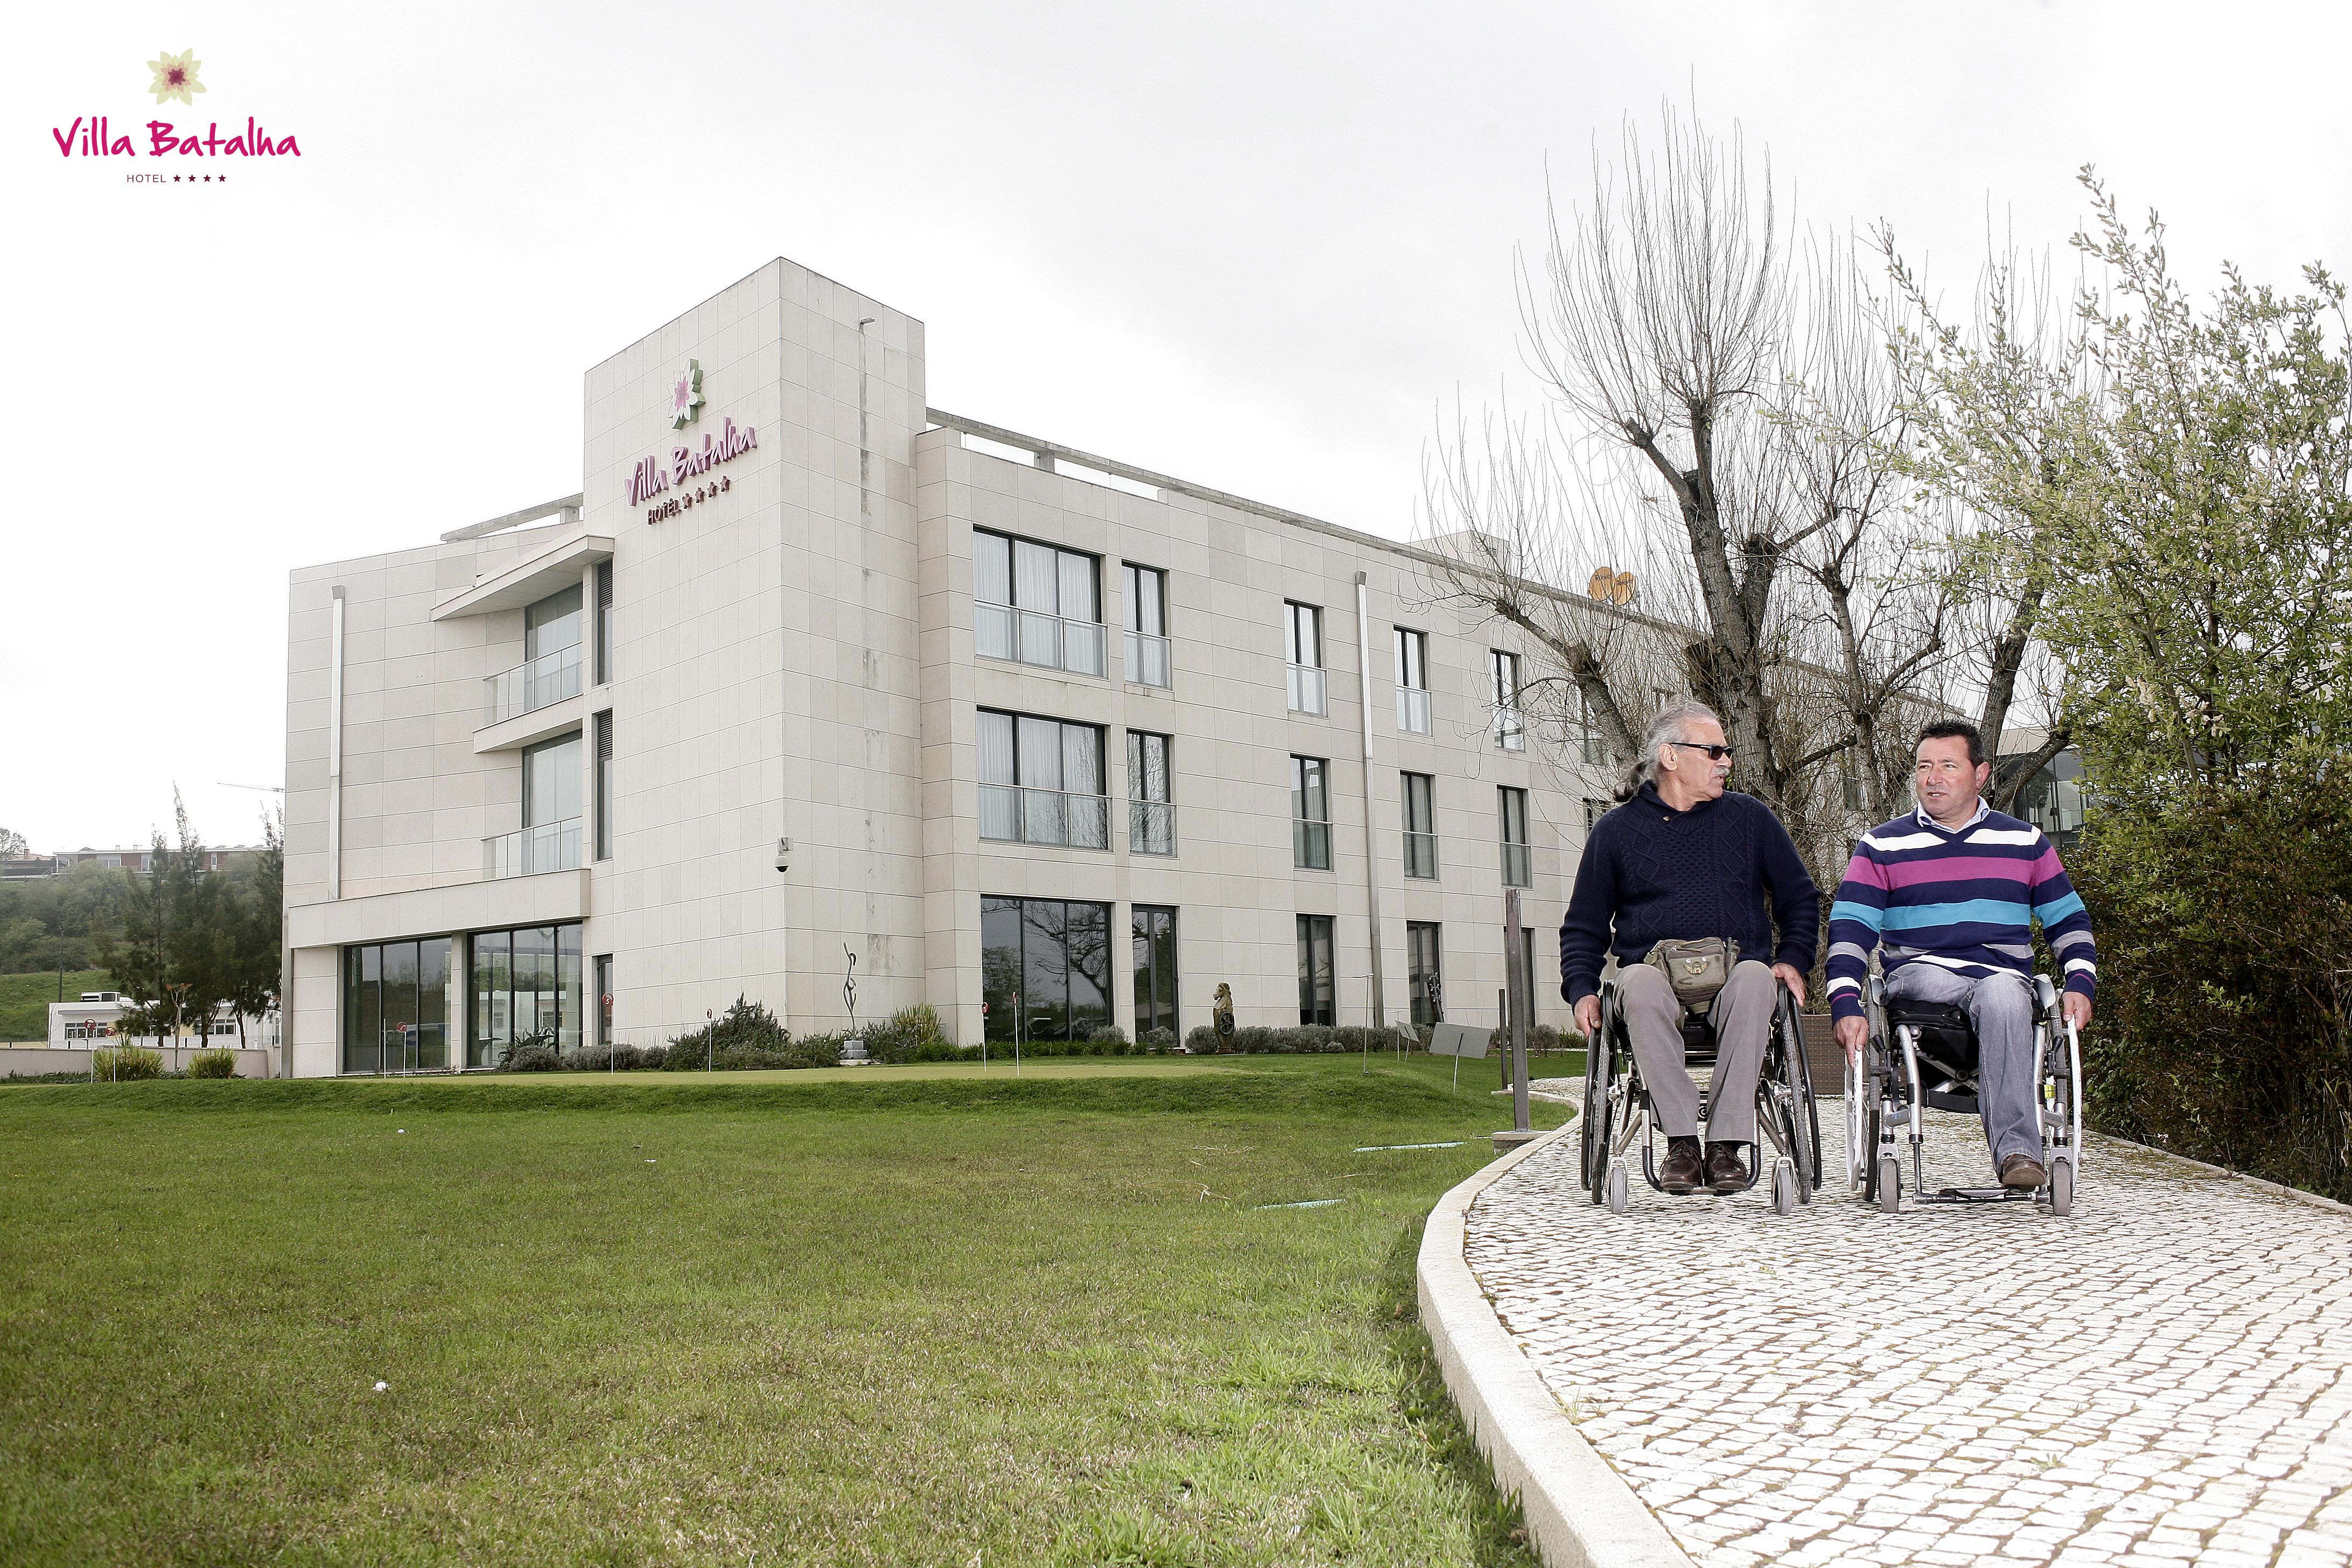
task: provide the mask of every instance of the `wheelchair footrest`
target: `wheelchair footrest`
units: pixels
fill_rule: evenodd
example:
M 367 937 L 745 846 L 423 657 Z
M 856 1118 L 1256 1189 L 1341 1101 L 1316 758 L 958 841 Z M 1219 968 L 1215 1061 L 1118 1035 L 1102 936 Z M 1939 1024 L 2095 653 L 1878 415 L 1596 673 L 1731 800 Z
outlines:
M 1933 1194 L 1923 1194 L 1918 1201 L 1926 1203 L 1940 1203 L 1960 1204 L 2032 1201 L 2036 1194 L 2029 1190 L 1996 1186 L 1979 1188 L 1945 1188 Z

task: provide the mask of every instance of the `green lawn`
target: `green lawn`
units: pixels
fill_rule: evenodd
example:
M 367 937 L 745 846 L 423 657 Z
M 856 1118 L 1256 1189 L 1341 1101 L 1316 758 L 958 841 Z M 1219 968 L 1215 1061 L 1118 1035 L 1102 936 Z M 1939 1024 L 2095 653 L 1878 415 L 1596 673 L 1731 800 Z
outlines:
M 47 1039 L 47 1007 L 59 999 L 60 980 L 58 971 L 40 973 L 0 975 L 0 1041 L 39 1041 Z M 84 991 L 103 990 L 110 985 L 103 971 L 67 971 L 63 977 L 63 1000 L 74 1000 Z
M 192 1082 L 0 1088 L 0 1561 L 58 1563 L 1532 1563 L 1442 1400 L 1412 1310 L 1412 1257 L 1430 1203 L 1492 1155 L 1482 1135 L 1508 1120 L 1487 1064 L 1466 1064 L 1458 1097 L 1441 1061 L 1326 1057 L 1043 1068 L 969 1077 L 873 1068 L 831 1083 L 812 1075 L 637 1075 L 375 1082 Z M 1456 1142 L 1458 1148 L 1358 1152 L 1360 1146 Z

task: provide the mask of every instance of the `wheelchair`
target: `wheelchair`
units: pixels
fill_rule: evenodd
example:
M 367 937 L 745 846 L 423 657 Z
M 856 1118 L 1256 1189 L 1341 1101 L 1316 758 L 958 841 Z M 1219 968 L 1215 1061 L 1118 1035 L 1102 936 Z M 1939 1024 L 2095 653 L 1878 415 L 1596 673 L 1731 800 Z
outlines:
M 2075 1027 L 2063 1018 L 2058 994 L 2047 975 L 2035 975 L 2033 1028 L 2040 1070 L 2036 1107 L 2047 1183 L 2031 1192 L 2002 1187 L 1944 1188 L 1931 1194 L 1926 1189 L 1922 1152 L 1925 1135 L 1923 1108 L 1979 1115 L 1979 1043 L 1965 1007 L 1888 997 L 1883 974 L 1872 973 L 1864 1002 L 1871 1029 L 1861 1060 L 1848 1059 L 1845 1071 L 1849 1184 L 1856 1196 L 1889 1214 L 1899 1212 L 1902 1195 L 1900 1142 L 1907 1135 L 1916 1202 L 1948 1204 L 2028 1201 L 2047 1205 L 2054 1217 L 2071 1215 L 2082 1142 L 2080 1047 Z
M 1617 987 L 1611 980 L 1601 986 L 1601 1022 L 1596 1042 L 1588 1040 L 1585 1094 L 1580 1130 L 1581 1178 L 1591 1202 L 1622 1214 L 1627 1205 L 1629 1183 L 1622 1156 L 1638 1141 L 1645 1180 L 1657 1191 L 1662 1132 L 1634 1057 Z M 1820 1127 L 1797 1003 L 1788 988 L 1775 980 L 1777 1005 L 1759 1070 L 1757 1089 L 1758 1131 L 1776 1150 L 1771 1170 L 1772 1207 L 1784 1216 L 1811 1201 L 1823 1182 Z M 1705 1013 L 1684 1014 L 1685 1067 L 1713 1066 L 1717 1057 L 1715 1029 Z M 1763 1142 L 1751 1148 L 1748 1188 L 1764 1174 Z M 1706 1118 L 1712 1085 L 1701 1097 L 1701 1120 Z

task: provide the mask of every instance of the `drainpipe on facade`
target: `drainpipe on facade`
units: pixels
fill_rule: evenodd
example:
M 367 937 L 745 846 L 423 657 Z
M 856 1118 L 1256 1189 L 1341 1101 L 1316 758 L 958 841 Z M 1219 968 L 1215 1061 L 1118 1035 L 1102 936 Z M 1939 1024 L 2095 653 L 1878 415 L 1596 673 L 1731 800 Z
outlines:
M 1360 570 L 1355 575 L 1360 674 L 1360 710 L 1363 771 L 1370 951 L 1370 1016 L 1373 1028 L 1384 1027 L 1384 990 L 1373 780 L 1372 688 L 1369 650 L 1367 574 Z

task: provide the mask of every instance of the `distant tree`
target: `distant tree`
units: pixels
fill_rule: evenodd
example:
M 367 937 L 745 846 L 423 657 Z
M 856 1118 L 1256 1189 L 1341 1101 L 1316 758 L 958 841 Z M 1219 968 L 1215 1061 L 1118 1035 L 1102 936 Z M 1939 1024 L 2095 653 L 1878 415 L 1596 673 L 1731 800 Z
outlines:
M 174 790 L 175 844 L 158 831 L 152 836 L 148 872 L 130 879 L 123 908 L 122 941 L 110 956 L 108 971 L 116 989 L 134 1005 L 126 1010 L 121 1025 L 131 1035 L 165 1035 L 184 1024 L 203 1025 L 232 989 L 232 943 L 225 880 L 208 868 L 205 846 L 190 826 L 184 805 Z
M 22 833 L 6 827 L 0 827 L 0 858 L 21 858 L 30 854 L 27 839 Z
M 260 1017 L 282 992 L 283 830 L 279 819 L 265 816 L 264 847 L 232 886 L 230 898 L 232 941 L 226 998 L 234 1005 L 241 1046 L 246 1044 L 245 1021 L 247 1016 Z

